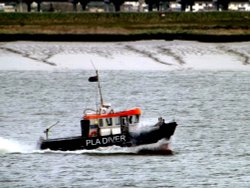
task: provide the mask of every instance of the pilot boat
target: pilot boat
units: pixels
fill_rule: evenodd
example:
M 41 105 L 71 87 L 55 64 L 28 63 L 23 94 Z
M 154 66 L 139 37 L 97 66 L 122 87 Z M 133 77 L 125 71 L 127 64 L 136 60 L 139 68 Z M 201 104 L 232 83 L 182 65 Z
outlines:
M 163 139 L 169 141 L 172 135 L 174 134 L 177 124 L 175 121 L 170 122 L 166 123 L 162 117 L 158 118 L 158 122 L 151 126 L 140 127 L 140 119 L 141 117 L 142 111 L 139 107 L 120 111 L 114 111 L 110 104 L 104 103 L 102 96 L 100 83 L 99 78 L 98 72 L 96 69 L 96 76 L 90 77 L 89 80 L 91 82 L 97 82 L 99 91 L 100 99 L 100 106 L 97 110 L 90 109 L 86 109 L 84 112 L 80 122 L 81 133 L 77 136 L 63 138 L 49 139 L 48 134 L 51 128 L 55 126 L 58 122 L 45 130 L 46 138 L 41 138 L 39 144 L 40 149 L 45 150 L 43 149 L 58 150 L 67 151 L 87 149 L 95 149 L 101 147 L 114 146 L 114 145 L 122 147 L 131 147 L 156 143 Z

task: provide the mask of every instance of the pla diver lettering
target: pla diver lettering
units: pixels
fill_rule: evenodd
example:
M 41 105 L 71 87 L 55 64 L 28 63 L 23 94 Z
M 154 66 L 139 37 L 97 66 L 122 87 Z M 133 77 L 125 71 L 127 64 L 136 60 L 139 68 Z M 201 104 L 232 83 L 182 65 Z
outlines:
M 125 142 L 126 140 L 126 136 L 124 135 L 117 135 L 115 136 L 106 137 L 100 138 L 90 139 L 86 139 L 86 146 L 90 146 L 105 145 L 118 143 Z

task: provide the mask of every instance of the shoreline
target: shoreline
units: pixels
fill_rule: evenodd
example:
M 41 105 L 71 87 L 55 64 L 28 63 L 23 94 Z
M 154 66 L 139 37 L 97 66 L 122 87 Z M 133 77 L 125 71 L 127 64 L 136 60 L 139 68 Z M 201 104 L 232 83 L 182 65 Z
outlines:
M 246 42 L 250 41 L 250 34 L 240 35 L 225 35 L 203 34 L 172 34 L 160 33 L 158 34 L 127 34 L 129 35 L 123 34 L 0 34 L 0 42 L 24 41 L 41 41 L 68 42 L 72 41 L 73 42 L 110 42 L 129 41 L 152 40 L 164 40 L 168 41 L 177 40 L 196 41 L 201 42 L 212 42 L 216 43 L 225 42 Z
M 145 40 L 182 40 L 206 42 L 235 42 L 250 41 L 250 12 L 199 12 L 195 13 L 177 12 L 173 12 L 159 13 L 155 12 L 149 13 L 88 13 L 83 13 L 0 13 L 0 41 L 16 41 L 20 40 L 37 41 L 75 41 L 98 42 L 132 41 Z

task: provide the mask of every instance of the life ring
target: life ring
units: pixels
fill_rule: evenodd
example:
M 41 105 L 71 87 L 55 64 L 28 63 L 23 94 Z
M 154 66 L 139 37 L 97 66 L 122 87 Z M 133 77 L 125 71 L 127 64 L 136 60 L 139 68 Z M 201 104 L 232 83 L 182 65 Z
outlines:
M 92 133 L 89 134 L 89 137 L 96 137 L 97 136 L 97 132 L 98 131 L 94 130 L 90 132 Z

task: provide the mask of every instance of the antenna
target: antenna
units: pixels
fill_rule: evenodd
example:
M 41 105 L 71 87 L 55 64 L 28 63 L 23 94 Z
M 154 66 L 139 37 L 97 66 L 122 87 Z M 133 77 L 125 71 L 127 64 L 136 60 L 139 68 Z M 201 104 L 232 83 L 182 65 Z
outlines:
M 95 71 L 97 70 L 92 60 L 90 60 L 93 67 Z
M 91 59 L 91 63 L 93 67 L 96 72 L 96 74 L 98 85 L 98 89 L 100 97 L 101 108 L 102 107 L 104 106 L 104 103 L 102 95 L 101 86 L 99 76 L 98 70 L 96 68 L 93 62 L 92 61 Z
M 98 82 L 98 86 L 100 97 L 101 106 L 103 107 L 104 103 L 102 95 L 101 86 L 99 78 L 98 70 L 96 70 L 97 77 L 98 79 L 97 78 Z

